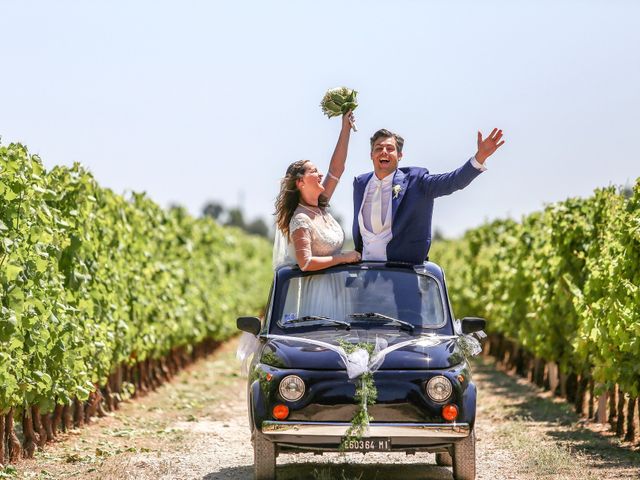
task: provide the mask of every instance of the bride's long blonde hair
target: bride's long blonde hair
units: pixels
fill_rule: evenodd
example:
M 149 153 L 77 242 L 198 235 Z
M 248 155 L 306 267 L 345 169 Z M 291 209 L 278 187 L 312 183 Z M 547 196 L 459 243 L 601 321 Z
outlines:
M 308 164 L 311 160 L 299 160 L 289 165 L 286 172 L 285 176 L 281 179 L 280 190 L 275 202 L 275 208 L 276 226 L 288 240 L 289 237 L 289 224 L 300 201 L 300 191 L 297 186 L 297 181 L 303 177 L 306 172 Z M 319 208 L 326 208 L 328 204 L 326 197 L 320 195 L 318 202 Z

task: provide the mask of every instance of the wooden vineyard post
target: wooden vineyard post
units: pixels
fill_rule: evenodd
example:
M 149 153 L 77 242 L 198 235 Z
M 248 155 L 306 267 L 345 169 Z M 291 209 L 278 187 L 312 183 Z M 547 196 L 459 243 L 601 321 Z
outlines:
M 547 366 L 549 383 L 549 388 L 552 393 L 555 393 L 558 387 L 560 382 L 558 374 L 558 365 L 554 362 L 548 362 Z
M 617 410 L 616 433 L 617 437 L 622 437 L 624 433 L 625 415 L 624 416 L 625 405 L 626 401 L 624 393 L 619 389 L 618 394 Z
M 597 419 L 597 423 L 604 424 L 608 423 L 607 415 L 608 391 L 606 390 L 599 396 L 598 400 Z
M 637 398 L 631 397 L 628 402 L 627 413 L 627 421 L 626 434 L 624 440 L 630 442 L 635 441 L 635 428 L 634 421 Z
M 0 413 L 0 468 L 4 467 L 5 457 L 5 443 L 6 445 L 5 436 L 5 415 Z

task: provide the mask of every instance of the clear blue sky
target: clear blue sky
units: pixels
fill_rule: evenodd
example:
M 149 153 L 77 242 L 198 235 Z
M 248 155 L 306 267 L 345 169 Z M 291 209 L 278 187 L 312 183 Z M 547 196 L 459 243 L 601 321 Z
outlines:
M 108 1 L 3 1 L 0 10 L 0 133 L 3 143 L 23 142 L 49 166 L 79 161 L 90 169 L 101 184 L 118 192 L 143 191 L 163 206 L 178 202 L 197 215 L 208 198 L 230 205 L 241 203 L 248 218 L 271 215 L 279 180 L 290 162 L 307 157 L 326 170 L 339 128 L 339 119 L 326 119 L 317 106 L 326 88 L 345 85 L 359 90 L 360 106 L 356 112 L 360 132 L 353 134 L 347 170 L 331 205 L 350 228 L 353 176 L 371 170 L 367 139 L 381 126 L 400 132 L 407 140 L 402 164 L 424 166 L 437 173 L 455 169 L 475 152 L 476 130 L 488 133 L 494 125 L 504 129 L 507 142 L 487 163 L 489 170 L 463 191 L 436 201 L 433 225 L 453 237 L 489 218 L 517 217 L 569 196 L 585 196 L 601 185 L 632 183 L 639 175 L 640 97 L 640 1 L 390 1 Z

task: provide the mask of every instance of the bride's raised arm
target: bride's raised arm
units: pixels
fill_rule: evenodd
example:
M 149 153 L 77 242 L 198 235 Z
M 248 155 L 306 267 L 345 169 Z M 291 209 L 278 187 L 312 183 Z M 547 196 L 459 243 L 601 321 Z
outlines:
M 325 189 L 322 195 L 329 201 L 333 194 L 336 188 L 340 178 L 344 171 L 346 162 L 352 122 L 355 120 L 351 111 L 342 116 L 342 125 L 338 140 L 332 156 L 331 161 L 323 185 Z

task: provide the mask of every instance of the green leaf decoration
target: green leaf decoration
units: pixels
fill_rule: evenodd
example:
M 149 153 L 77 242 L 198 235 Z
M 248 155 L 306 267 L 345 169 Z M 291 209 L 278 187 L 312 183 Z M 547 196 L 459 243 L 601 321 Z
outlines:
M 355 110 L 358 106 L 356 98 L 357 96 L 357 91 L 344 87 L 331 88 L 326 92 L 320 104 L 323 113 L 330 118 L 342 115 L 346 113 L 350 110 Z
M 354 399 L 359 402 L 358 409 L 351 421 L 351 425 L 348 429 L 341 445 L 339 449 L 344 450 L 344 446 L 350 441 L 355 440 L 360 440 L 365 434 L 370 423 L 373 419 L 368 412 L 368 406 L 374 405 L 377 399 L 377 391 L 372 372 L 367 372 L 358 377 Z M 370 356 L 376 348 L 374 344 L 366 342 L 362 342 L 355 344 L 348 342 L 343 339 L 338 339 L 339 346 L 349 355 L 359 349 L 365 350 Z

